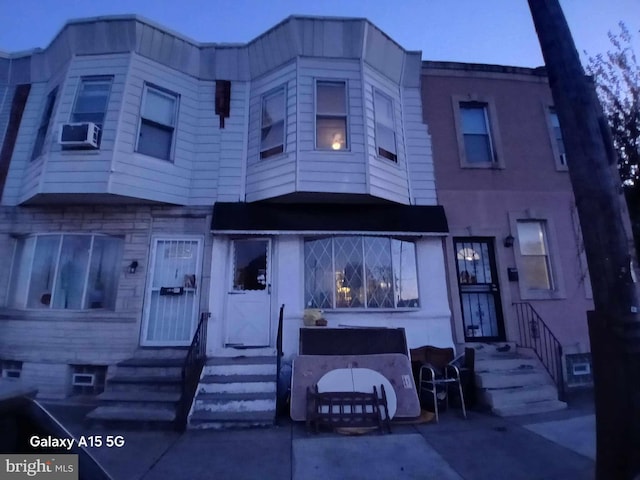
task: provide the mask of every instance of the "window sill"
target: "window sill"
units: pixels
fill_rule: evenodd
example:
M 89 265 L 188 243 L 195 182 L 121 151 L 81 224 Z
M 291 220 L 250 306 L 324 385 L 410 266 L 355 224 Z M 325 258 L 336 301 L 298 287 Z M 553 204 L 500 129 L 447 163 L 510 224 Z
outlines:
M 495 163 L 481 163 L 476 164 L 470 163 L 461 163 L 461 168 L 466 169 L 474 169 L 497 170 L 502 170 L 505 168 L 503 165 Z
M 109 310 L 100 309 L 90 310 L 58 310 L 28 309 L 0 308 L 0 322 L 5 320 L 24 321 L 71 322 L 81 322 L 94 321 L 120 323 L 134 323 L 138 321 L 138 316 L 136 312 L 117 312 Z
M 322 308 L 323 312 L 328 314 L 337 313 L 365 313 L 369 314 L 376 313 L 398 313 L 417 312 L 421 310 L 421 307 L 402 307 L 400 308 L 332 308 Z

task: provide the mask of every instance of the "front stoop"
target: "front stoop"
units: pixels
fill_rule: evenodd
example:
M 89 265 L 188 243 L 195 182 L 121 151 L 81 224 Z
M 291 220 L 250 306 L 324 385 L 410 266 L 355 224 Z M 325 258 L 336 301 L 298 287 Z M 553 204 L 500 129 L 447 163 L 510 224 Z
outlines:
M 536 413 L 541 413 L 565 409 L 568 404 L 558 400 L 558 392 L 556 386 L 533 350 L 518 348 L 513 344 L 499 344 L 477 344 L 467 345 L 476 348 L 475 371 L 475 377 L 479 401 L 489 407 L 494 414 L 503 417 Z M 509 345 L 508 350 L 504 345 Z
M 140 428 L 171 429 L 175 428 L 176 410 L 180 400 L 182 383 L 181 378 L 181 371 L 184 361 L 185 350 L 171 349 L 163 353 L 156 351 L 150 353 L 140 352 L 133 357 L 117 364 L 115 375 L 107 379 L 105 392 L 98 396 L 99 406 L 87 415 L 87 420 L 92 423 L 115 428 Z
M 188 423 L 189 427 L 201 429 L 208 428 L 216 429 L 260 427 L 273 425 L 276 411 L 276 356 L 261 356 L 212 357 L 207 360 Z

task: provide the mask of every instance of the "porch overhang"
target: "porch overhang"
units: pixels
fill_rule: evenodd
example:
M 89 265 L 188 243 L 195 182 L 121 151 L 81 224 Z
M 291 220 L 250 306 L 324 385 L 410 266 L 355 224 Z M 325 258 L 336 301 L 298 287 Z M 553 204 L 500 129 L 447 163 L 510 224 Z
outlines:
M 388 204 L 296 203 L 231 203 L 219 202 L 213 205 L 212 233 L 238 234 L 271 233 L 275 234 L 346 233 L 367 233 L 380 235 L 441 236 L 448 234 L 448 225 L 443 206 L 438 205 L 427 206 Z

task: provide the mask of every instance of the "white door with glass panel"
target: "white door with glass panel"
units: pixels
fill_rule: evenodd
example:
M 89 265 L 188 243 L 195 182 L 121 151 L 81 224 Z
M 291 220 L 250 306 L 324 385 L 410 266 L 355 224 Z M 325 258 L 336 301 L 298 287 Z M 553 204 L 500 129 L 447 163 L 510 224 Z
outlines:
M 198 315 L 198 311 L 202 249 L 200 239 L 186 238 L 175 239 L 169 238 L 155 238 L 152 243 L 152 252 L 148 285 L 145 300 L 144 317 L 141 344 L 148 346 L 187 346 L 191 343 Z
M 270 299 L 271 288 L 270 271 L 270 255 L 271 243 L 269 239 L 233 240 L 231 247 L 231 262 L 230 283 L 226 303 L 226 346 L 251 347 L 270 346 L 270 312 L 271 308 Z

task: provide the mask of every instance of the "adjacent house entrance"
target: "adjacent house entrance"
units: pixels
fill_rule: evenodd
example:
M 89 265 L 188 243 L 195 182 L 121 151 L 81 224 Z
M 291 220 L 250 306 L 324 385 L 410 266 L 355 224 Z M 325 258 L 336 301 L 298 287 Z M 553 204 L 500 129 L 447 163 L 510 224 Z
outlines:
M 465 341 L 501 341 L 505 339 L 503 320 L 493 244 L 493 238 L 467 237 L 465 238 L 454 238 L 456 261 L 456 267 L 464 329 Z
M 271 282 L 270 278 L 271 250 L 271 241 L 267 239 L 244 239 L 232 241 L 231 250 L 229 288 L 227 294 L 225 314 L 226 322 L 226 345 L 237 347 L 254 347 L 269 346 L 270 342 Z
M 144 318 L 142 332 L 141 344 L 147 346 L 186 346 L 190 345 L 197 320 L 202 252 L 202 243 L 200 239 L 186 238 L 153 238 L 147 290 L 145 297 Z

